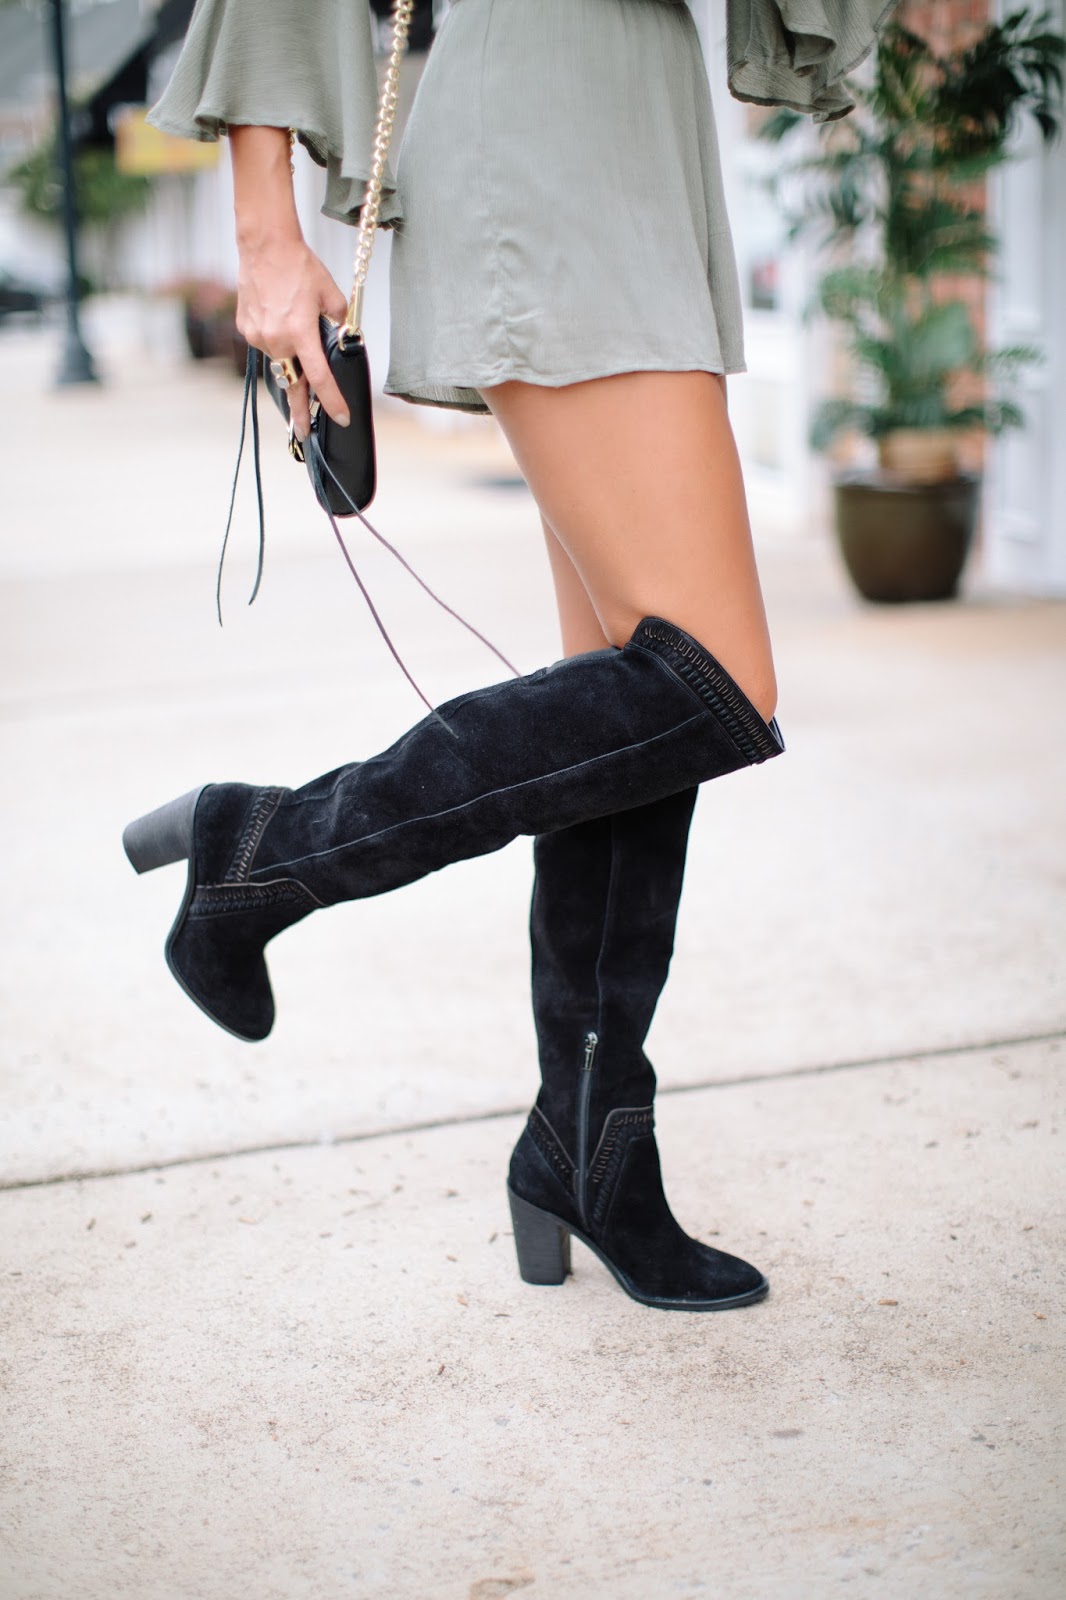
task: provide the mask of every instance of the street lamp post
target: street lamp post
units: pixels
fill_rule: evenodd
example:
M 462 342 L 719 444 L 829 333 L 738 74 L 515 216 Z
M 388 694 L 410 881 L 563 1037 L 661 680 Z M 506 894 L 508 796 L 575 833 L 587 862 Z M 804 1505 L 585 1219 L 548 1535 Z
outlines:
M 79 311 L 79 280 L 77 250 L 77 213 L 69 107 L 67 95 L 65 22 L 64 0 L 50 0 L 52 16 L 52 40 L 57 92 L 59 173 L 63 200 L 63 221 L 67 256 L 66 329 L 56 381 L 59 386 L 96 382 L 97 378 L 92 359 L 81 334 Z

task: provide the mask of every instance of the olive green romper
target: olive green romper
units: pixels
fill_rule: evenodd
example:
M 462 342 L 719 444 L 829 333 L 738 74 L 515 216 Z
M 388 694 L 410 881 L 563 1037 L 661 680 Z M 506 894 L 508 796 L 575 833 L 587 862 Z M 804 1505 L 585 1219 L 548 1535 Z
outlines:
M 685 0 L 452 0 L 419 86 L 387 193 L 382 219 L 395 228 L 391 264 L 391 357 L 385 391 L 421 403 L 485 411 L 481 390 L 514 378 L 553 387 L 633 369 L 737 372 L 744 368 L 741 297 L 725 204 L 714 119 L 698 33 Z M 199 0 L 176 71 L 151 120 L 168 132 L 215 139 L 229 122 L 292 127 L 327 172 L 325 212 L 355 222 L 369 161 L 377 96 L 366 0 Z M 889 9 L 882 0 L 729 0 L 729 83 L 737 97 L 765 104 L 788 104 L 826 121 L 852 108 L 840 79 L 868 52 Z

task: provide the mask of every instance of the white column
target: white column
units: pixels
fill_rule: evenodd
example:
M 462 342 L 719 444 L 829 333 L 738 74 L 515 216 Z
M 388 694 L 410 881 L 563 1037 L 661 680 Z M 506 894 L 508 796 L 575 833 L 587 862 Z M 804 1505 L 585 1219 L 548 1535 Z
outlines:
M 991 447 L 985 497 L 985 570 L 995 583 L 1031 595 L 1066 595 L 1066 339 L 1066 294 L 1063 277 L 1066 260 L 1066 140 L 1046 149 L 1031 121 L 1016 140 L 1015 159 L 1000 171 L 991 187 L 991 211 L 1002 242 L 997 269 L 1000 278 L 989 289 L 989 333 L 993 345 L 1036 344 L 1046 353 L 1043 364 L 1027 369 L 1017 395 L 1028 419 L 1024 430 L 1011 430 Z M 1058 27 L 1064 26 L 1066 8 L 1060 0 L 1052 9 Z

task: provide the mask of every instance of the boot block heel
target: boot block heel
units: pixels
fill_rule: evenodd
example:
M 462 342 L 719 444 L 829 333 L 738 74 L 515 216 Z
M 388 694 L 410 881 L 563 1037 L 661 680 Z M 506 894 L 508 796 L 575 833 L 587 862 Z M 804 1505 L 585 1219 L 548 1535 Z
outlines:
M 553 1215 L 524 1201 L 508 1187 L 508 1192 L 520 1277 L 527 1283 L 546 1286 L 562 1284 L 571 1270 L 571 1242 L 569 1229 Z
M 188 859 L 192 849 L 194 817 L 197 803 L 203 790 L 201 786 L 130 823 L 123 832 L 123 845 L 128 858 L 137 873 L 141 874 L 161 866 Z

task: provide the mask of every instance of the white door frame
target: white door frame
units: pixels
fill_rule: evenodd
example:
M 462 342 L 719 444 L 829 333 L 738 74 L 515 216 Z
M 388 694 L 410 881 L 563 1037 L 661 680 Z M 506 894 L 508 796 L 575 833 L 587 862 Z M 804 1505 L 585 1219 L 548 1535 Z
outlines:
M 1008 589 L 1037 596 L 1066 596 L 1066 356 L 1066 137 L 1047 149 L 1030 119 L 1016 139 L 1013 159 L 990 184 L 990 210 L 1001 241 L 996 278 L 989 287 L 989 340 L 995 345 L 1034 343 L 1045 351 L 1045 362 L 1026 370 L 1017 395 L 1028 419 L 1025 429 L 1009 431 L 990 447 L 984 506 L 984 567 L 991 581 Z M 1051 4 L 1061 30 L 1066 22 L 1065 0 Z M 1001 16 L 1007 8 L 1000 0 L 995 9 Z

